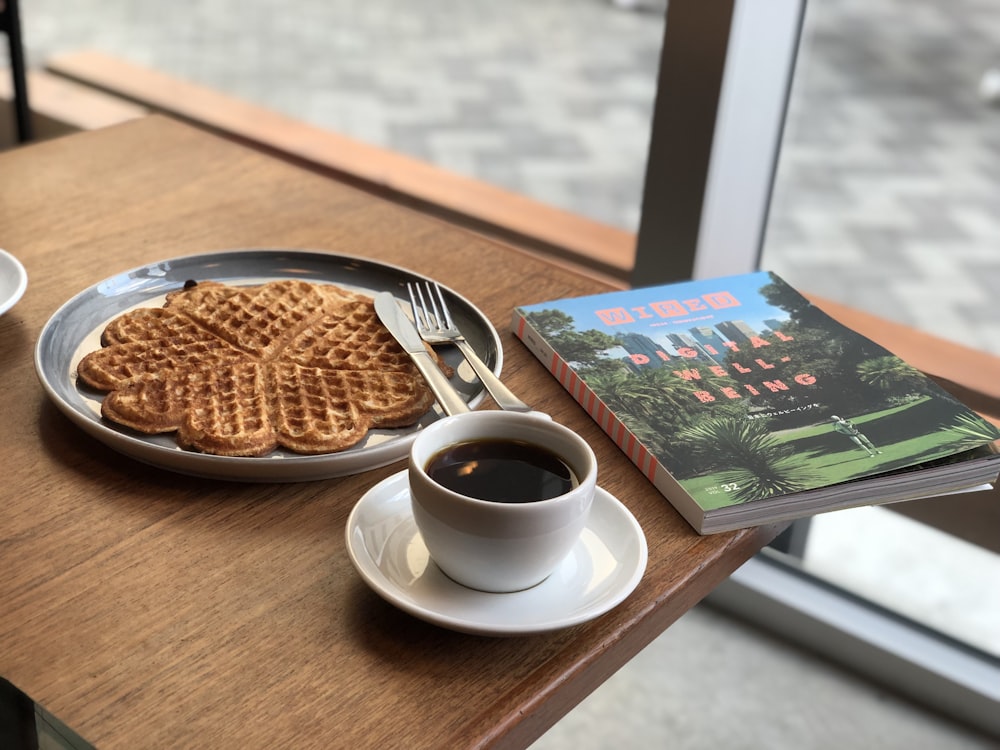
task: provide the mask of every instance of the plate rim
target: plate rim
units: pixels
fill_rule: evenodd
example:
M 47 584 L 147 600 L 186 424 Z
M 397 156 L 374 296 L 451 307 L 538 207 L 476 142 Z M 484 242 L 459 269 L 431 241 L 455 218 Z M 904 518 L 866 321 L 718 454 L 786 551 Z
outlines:
M 621 516 L 637 543 L 637 554 L 627 579 L 623 579 L 614 593 L 603 598 L 599 606 L 585 612 L 560 618 L 551 618 L 547 621 L 521 625 L 514 624 L 492 625 L 483 621 L 446 614 L 421 606 L 412 599 L 396 595 L 400 587 L 384 575 L 363 539 L 356 541 L 355 536 L 362 528 L 358 518 L 367 503 L 389 502 L 408 492 L 407 470 L 403 470 L 383 479 L 364 493 L 351 510 L 345 526 L 345 540 L 349 558 L 358 574 L 371 589 L 390 604 L 417 618 L 450 630 L 476 635 L 508 637 L 540 634 L 570 627 L 587 622 L 605 614 L 625 600 L 636 588 L 644 575 L 648 560 L 648 545 L 643 530 L 632 512 L 615 495 L 600 487 L 595 488 L 595 502 L 605 502 L 610 511 Z M 521 592 L 493 594 L 474 591 L 485 597 L 505 597 L 513 601 Z M 454 583 L 456 590 L 464 589 L 460 584 Z
M 162 269 L 165 277 L 173 265 L 208 264 L 252 256 L 275 261 L 279 258 L 307 260 L 319 265 L 327 263 L 342 267 L 353 265 L 409 279 L 433 281 L 430 277 L 402 266 L 358 255 L 308 248 L 281 248 L 252 247 L 224 249 L 165 258 L 139 265 L 111 275 L 79 291 L 54 310 L 43 325 L 35 344 L 33 357 L 36 374 L 48 398 L 69 420 L 89 435 L 130 458 L 174 472 L 213 479 L 259 482 L 289 482 L 308 481 L 351 475 L 378 468 L 402 459 L 416 436 L 415 431 L 364 449 L 366 460 L 356 459 L 364 465 L 347 471 L 326 469 L 328 463 L 349 463 L 345 456 L 357 457 L 361 451 L 351 454 L 344 452 L 313 455 L 289 455 L 253 457 L 218 456 L 159 445 L 138 434 L 133 435 L 94 418 L 66 400 L 50 380 L 50 369 L 45 361 L 45 350 L 53 339 L 57 322 L 86 299 L 100 293 L 101 287 L 150 275 L 157 269 Z M 503 348 L 497 329 L 478 306 L 442 283 L 442 288 L 467 308 L 484 326 L 484 333 L 495 349 L 496 362 L 493 368 L 499 377 L 503 362 Z M 487 395 L 481 383 L 478 391 L 469 401 L 470 408 L 475 408 Z M 313 278 L 308 274 L 290 274 L 273 278 Z M 161 286 L 150 298 L 164 293 Z

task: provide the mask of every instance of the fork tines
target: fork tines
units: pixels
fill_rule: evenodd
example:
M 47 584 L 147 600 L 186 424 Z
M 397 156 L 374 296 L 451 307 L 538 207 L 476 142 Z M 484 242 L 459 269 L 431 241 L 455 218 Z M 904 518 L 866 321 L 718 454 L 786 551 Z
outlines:
M 423 325 L 428 328 L 451 328 L 453 325 L 447 305 L 444 300 L 440 286 L 432 282 L 425 282 L 422 286 L 415 283 L 408 283 L 407 286 L 414 315 L 420 317 Z

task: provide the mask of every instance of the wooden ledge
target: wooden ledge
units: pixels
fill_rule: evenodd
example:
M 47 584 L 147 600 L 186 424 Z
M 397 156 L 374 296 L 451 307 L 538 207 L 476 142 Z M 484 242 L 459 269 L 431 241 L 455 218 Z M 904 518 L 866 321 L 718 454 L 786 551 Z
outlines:
M 619 281 L 627 279 L 634 263 L 635 241 L 634 234 L 448 171 L 422 161 L 343 136 L 195 84 L 94 51 L 81 51 L 53 57 L 46 65 L 48 71 L 186 121 L 401 202 L 418 205 L 422 209 L 477 230 L 582 266 Z
M 43 139 L 67 134 L 75 131 L 105 127 L 148 115 L 148 109 L 67 79 L 39 70 L 32 69 L 26 72 L 33 126 L 36 138 Z M 0 107 L 13 109 L 13 84 L 6 70 L 0 68 Z M 4 116 L 0 122 L 0 143 L 14 143 L 13 118 Z

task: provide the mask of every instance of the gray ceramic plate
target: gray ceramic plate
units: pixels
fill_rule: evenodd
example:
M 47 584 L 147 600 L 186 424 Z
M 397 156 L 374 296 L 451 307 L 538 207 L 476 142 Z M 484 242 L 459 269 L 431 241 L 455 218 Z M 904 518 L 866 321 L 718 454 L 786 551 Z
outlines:
M 301 278 L 321 283 L 333 283 L 368 295 L 387 290 L 406 301 L 406 282 L 428 278 L 404 269 L 361 258 L 320 252 L 289 250 L 235 250 L 166 260 L 116 275 L 78 294 L 54 313 L 42 330 L 35 351 L 35 366 L 43 387 L 56 406 L 80 428 L 117 451 L 149 464 L 191 475 L 218 479 L 285 482 L 313 480 L 358 473 L 404 459 L 417 430 L 443 416 L 436 406 L 419 424 L 407 428 L 372 430 L 360 444 L 342 452 L 308 457 L 280 450 L 259 458 L 213 456 L 179 449 L 172 435 L 146 436 L 103 420 L 100 415 L 100 395 L 77 385 L 76 366 L 85 354 L 100 347 L 100 333 L 110 320 L 130 308 L 160 306 L 167 292 L 181 287 L 186 280 L 215 280 L 233 284 L 253 284 L 283 278 Z M 498 334 L 487 318 L 471 303 L 448 288 L 442 288 L 456 322 L 481 357 L 499 376 L 502 365 L 502 349 Z M 485 397 L 480 382 L 456 349 L 444 346 L 437 351 L 457 371 L 452 381 L 473 408 Z

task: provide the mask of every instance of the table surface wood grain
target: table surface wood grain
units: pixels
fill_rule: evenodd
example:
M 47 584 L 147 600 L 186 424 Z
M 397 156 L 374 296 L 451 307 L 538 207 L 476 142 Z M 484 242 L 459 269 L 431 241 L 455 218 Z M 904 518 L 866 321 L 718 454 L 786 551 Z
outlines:
M 508 330 L 513 306 L 604 290 L 601 283 L 184 124 L 156 115 L 107 129 L 77 134 L 0 153 L 0 244 L 23 262 L 31 280 L 22 301 L 0 318 L 0 447 L 4 459 L 0 492 L 0 672 L 101 748 L 172 747 L 406 747 L 410 748 L 525 747 L 775 536 L 777 527 L 698 537 Z M 343 539 L 346 519 L 356 500 L 377 482 L 402 468 L 402 463 L 349 477 L 298 484 L 248 484 L 197 479 L 156 469 L 122 456 L 78 430 L 48 401 L 35 374 L 32 347 L 50 315 L 74 294 L 116 273 L 165 258 L 236 248 L 305 248 L 368 257 L 435 277 L 479 305 L 502 335 L 505 381 L 522 397 L 584 435 L 600 457 L 600 484 L 627 504 L 647 533 L 648 570 L 633 595 L 606 615 L 563 631 L 529 637 L 493 638 L 460 634 L 419 621 L 384 602 L 363 583 L 350 564 Z

